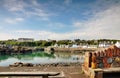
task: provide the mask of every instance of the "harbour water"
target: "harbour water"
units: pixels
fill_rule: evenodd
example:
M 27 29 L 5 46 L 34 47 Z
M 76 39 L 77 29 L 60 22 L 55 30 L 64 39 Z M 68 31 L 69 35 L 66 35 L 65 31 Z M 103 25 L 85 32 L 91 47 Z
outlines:
M 44 52 L 34 52 L 30 54 L 26 54 L 22 55 L 23 54 L 15 55 L 1 55 L 0 58 L 0 66 L 9 66 L 9 65 L 14 63 L 17 62 L 30 63 L 37 64 L 41 64 L 56 63 L 65 63 L 78 62 L 83 63 L 84 59 L 84 56 L 82 55 L 74 54 L 66 53 L 62 53 L 48 54 Z

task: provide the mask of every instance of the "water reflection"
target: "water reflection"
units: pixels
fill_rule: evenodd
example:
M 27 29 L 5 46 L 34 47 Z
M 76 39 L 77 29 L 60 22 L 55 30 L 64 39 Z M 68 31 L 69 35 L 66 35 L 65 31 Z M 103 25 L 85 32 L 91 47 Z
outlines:
M 66 53 L 62 53 L 50 54 L 43 52 L 35 52 L 30 54 L 26 54 L 22 55 L 24 54 L 14 55 L 4 55 L 0 56 L 0 66 L 9 66 L 9 64 L 12 64 L 16 62 L 31 63 L 35 64 L 39 64 L 42 63 L 40 64 L 51 63 L 62 63 L 66 62 L 64 63 L 68 62 L 66 63 L 73 62 L 78 62 L 83 63 L 84 59 L 84 55 L 78 55 Z

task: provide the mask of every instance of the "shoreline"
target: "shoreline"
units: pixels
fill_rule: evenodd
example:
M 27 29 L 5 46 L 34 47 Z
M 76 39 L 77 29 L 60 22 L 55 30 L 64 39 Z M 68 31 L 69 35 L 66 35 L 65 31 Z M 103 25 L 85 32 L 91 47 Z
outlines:
M 82 64 L 78 65 L 80 64 L 76 65 L 78 64 L 72 64 L 74 65 L 66 66 L 52 66 L 54 65 L 48 66 L 40 66 L 26 67 L 0 67 L 0 72 L 42 72 L 40 71 L 45 72 L 57 72 L 64 73 L 65 78 L 90 78 L 85 74 L 84 73 L 82 70 Z M 38 77 L 28 77 L 31 78 L 40 78 Z M 24 78 L 29 78 L 27 77 L 21 77 Z
M 65 67 L 76 66 L 80 66 L 84 63 L 77 62 L 63 63 L 53 63 L 41 64 L 37 64 L 27 63 L 17 62 L 11 65 L 5 67 Z M 2 66 L 1 65 L 1 67 L 2 67 Z

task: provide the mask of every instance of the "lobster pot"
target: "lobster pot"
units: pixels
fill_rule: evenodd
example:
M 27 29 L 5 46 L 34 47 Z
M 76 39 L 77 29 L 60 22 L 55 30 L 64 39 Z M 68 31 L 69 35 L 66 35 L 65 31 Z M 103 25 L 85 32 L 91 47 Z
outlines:
M 97 68 L 97 58 L 96 53 L 92 53 L 92 57 L 91 68 L 93 69 Z
M 102 62 L 97 64 L 97 68 L 103 68 L 104 66 L 104 64 Z
M 120 56 L 120 48 L 119 50 L 119 58 Z
M 114 57 L 118 56 L 117 55 L 117 50 L 118 49 L 114 48 Z
M 106 68 L 107 68 L 107 57 L 104 57 L 103 60 L 103 67 Z
M 107 68 L 110 68 L 111 66 L 111 64 L 107 64 Z
M 113 58 L 109 57 L 110 58 L 104 58 L 104 67 L 106 68 L 110 68 L 113 61 Z
M 107 63 L 110 64 L 113 62 L 113 58 L 109 57 L 111 58 L 107 58 Z
M 100 52 L 96 52 L 96 59 L 97 65 L 100 61 Z
M 107 57 L 110 57 L 110 48 L 108 48 L 107 51 Z
M 100 53 L 100 57 L 104 57 L 104 54 L 102 50 Z
M 111 64 L 104 64 L 104 68 L 110 68 L 111 66 Z
M 103 51 L 104 57 L 107 57 L 107 55 L 106 51 Z
M 106 52 L 106 56 L 109 57 L 109 50 L 107 48 Z
M 96 56 L 99 57 L 100 57 L 100 52 L 96 52 Z
M 118 48 L 116 48 L 115 53 L 116 51 L 116 55 L 117 57 L 117 52 Z
M 116 56 L 114 54 L 114 49 L 111 48 L 112 57 Z
M 117 49 L 117 56 L 119 56 L 120 54 L 119 49 Z
M 94 62 L 94 64 L 97 60 L 97 58 L 96 53 L 92 53 L 92 62 Z
M 92 69 L 96 69 L 97 67 L 97 63 L 93 62 L 91 62 L 91 67 Z
M 113 57 L 113 53 L 111 49 L 109 51 L 109 57 Z

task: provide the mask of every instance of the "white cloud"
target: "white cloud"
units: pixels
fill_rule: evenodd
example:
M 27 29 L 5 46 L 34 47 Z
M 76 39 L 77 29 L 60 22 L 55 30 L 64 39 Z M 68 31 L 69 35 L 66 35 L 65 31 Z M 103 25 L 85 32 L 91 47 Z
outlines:
M 68 25 L 61 23 L 57 22 L 55 23 L 51 22 L 47 25 L 50 27 L 54 27 L 54 29 L 58 28 L 62 28 L 67 26 Z
M 39 19 L 46 21 L 50 20 L 49 19 L 49 16 L 53 16 L 54 14 L 53 13 L 49 13 L 49 12 L 45 10 L 41 4 L 36 1 L 38 0 L 31 0 L 27 2 L 24 1 L 26 0 L 5 0 L 3 5 L 5 8 L 6 9 L 11 12 L 11 13 L 16 15 L 19 16 L 26 18 L 29 17 L 37 16 L 38 17 L 42 17 Z
M 95 14 L 93 18 L 88 20 L 89 21 L 83 22 L 77 22 L 73 25 L 77 25 L 81 24 L 85 26 L 85 28 L 81 31 L 81 29 L 79 29 L 76 31 L 75 32 L 79 33 L 79 36 L 78 37 L 94 39 L 97 38 L 107 38 L 120 39 L 119 32 L 120 34 L 119 28 L 120 30 L 120 8 L 119 10 L 120 6 L 113 6 L 108 9 Z M 82 37 L 81 32 L 84 33 L 84 34 Z
M 15 23 L 21 22 L 25 19 L 23 18 L 8 18 L 4 20 L 6 21 L 5 22 L 12 24 L 17 24 Z
M 83 23 L 79 22 L 73 22 L 73 26 L 78 27 L 80 27 L 84 25 Z
M 31 3 L 36 6 L 39 6 L 39 2 L 38 4 L 37 0 L 32 0 Z
M 68 4 L 72 3 L 72 0 L 64 0 L 64 2 L 66 5 L 70 5 Z
M 0 26 L 0 29 L 3 29 L 3 26 Z
M 19 11 L 23 11 L 25 6 L 25 2 L 24 4 L 23 0 L 18 0 L 20 1 L 16 0 L 4 0 L 5 3 L 4 6 L 6 8 L 10 11 L 14 12 Z

